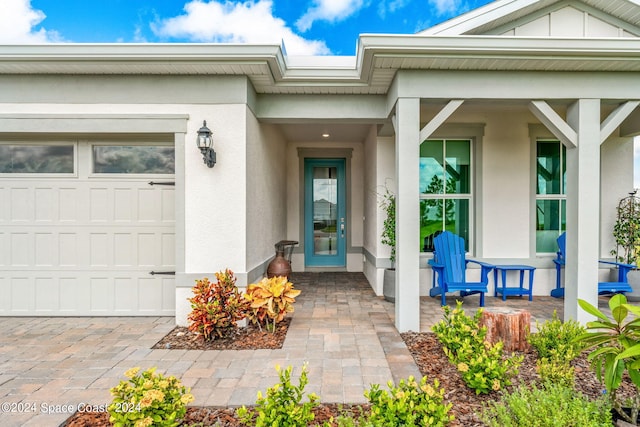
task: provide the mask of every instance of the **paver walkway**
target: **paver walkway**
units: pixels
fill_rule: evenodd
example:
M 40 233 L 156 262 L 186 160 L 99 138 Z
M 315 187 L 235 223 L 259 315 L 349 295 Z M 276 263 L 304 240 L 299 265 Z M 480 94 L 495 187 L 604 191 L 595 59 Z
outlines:
M 304 363 L 308 363 L 310 383 L 305 391 L 318 393 L 324 402 L 364 403 L 363 392 L 373 383 L 384 384 L 391 379 L 397 381 L 410 375 L 419 376 L 419 371 L 393 324 L 394 306 L 375 295 L 362 273 L 296 273 L 291 279 L 302 292 L 295 304 L 295 312 L 283 348 L 278 350 L 210 351 L 149 349 L 175 326 L 172 317 L 114 318 L 0 318 L 0 327 L 3 333 L 0 337 L 0 426 L 57 426 L 82 405 L 106 405 L 111 399 L 108 389 L 118 384 L 127 369 L 138 365 L 143 369 L 156 366 L 160 372 L 179 377 L 186 386 L 191 387 L 196 400 L 193 405 L 221 406 L 253 404 L 257 394 L 278 382 L 275 365 L 293 366 L 296 379 Z M 562 300 L 535 297 L 533 303 L 510 299 L 507 304 L 523 305 L 535 312 L 532 317 L 550 318 L 554 308 L 562 308 Z M 421 303 L 423 332 L 440 319 L 439 299 L 424 298 Z M 470 299 L 469 308 L 477 305 L 477 300 Z M 488 305 L 495 298 L 487 297 Z

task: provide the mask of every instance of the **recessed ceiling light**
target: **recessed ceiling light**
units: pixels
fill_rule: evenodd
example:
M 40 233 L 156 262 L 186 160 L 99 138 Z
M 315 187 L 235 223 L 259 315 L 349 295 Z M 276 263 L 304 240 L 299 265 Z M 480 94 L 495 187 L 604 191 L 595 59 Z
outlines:
M 329 138 L 330 136 L 330 134 L 326 132 L 322 134 L 322 137 L 325 138 Z

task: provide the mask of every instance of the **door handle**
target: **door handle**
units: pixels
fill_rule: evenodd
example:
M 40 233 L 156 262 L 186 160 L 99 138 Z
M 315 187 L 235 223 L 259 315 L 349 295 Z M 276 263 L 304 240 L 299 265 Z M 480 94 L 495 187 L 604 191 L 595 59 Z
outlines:
M 341 238 L 344 238 L 345 228 L 345 224 L 343 223 L 340 224 Z

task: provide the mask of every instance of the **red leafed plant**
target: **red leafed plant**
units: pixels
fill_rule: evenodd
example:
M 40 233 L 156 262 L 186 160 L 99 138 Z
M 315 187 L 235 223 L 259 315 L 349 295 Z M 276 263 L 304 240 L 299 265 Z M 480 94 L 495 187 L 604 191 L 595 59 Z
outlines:
M 237 327 L 237 321 L 245 319 L 250 303 L 243 298 L 235 284 L 236 278 L 231 270 L 227 269 L 225 271 L 216 273 L 217 283 L 212 283 L 206 278 L 196 281 L 196 285 L 192 289 L 194 296 L 188 300 L 191 304 L 192 310 L 188 317 L 190 331 L 201 333 L 206 341 L 213 340 L 217 337 L 222 337 L 229 328 Z

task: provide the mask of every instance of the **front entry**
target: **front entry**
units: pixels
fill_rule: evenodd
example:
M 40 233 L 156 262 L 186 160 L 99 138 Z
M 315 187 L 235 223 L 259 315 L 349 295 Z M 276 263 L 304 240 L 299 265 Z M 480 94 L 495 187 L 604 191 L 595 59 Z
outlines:
M 346 267 L 346 206 L 345 159 L 305 159 L 305 201 L 304 205 L 305 241 L 305 265 L 309 267 Z

